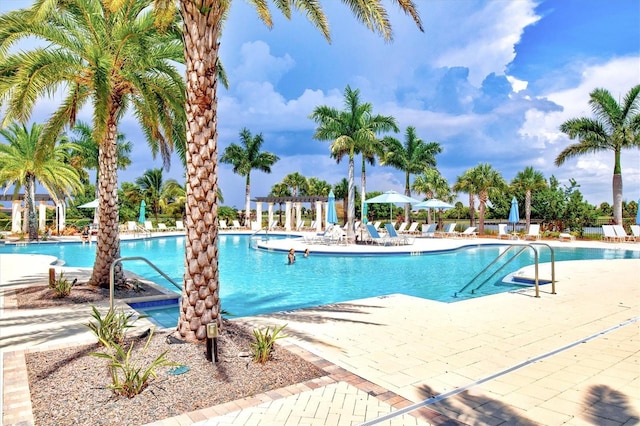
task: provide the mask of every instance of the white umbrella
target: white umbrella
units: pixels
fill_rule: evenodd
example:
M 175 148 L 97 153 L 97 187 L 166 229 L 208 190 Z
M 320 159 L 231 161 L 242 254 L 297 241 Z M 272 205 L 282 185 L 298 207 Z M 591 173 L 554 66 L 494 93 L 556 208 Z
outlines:
M 413 205 L 414 208 L 428 208 L 445 209 L 449 209 L 454 208 L 454 206 L 443 201 L 435 198 L 431 198 L 433 199 L 426 200 Z
M 392 204 L 399 203 L 410 204 L 419 203 L 420 201 L 415 199 L 399 193 L 395 191 L 391 190 L 384 193 L 378 196 L 372 198 L 365 201 L 365 203 L 388 203 Z M 392 209 L 390 215 L 390 220 L 392 220 Z
M 86 209 L 95 208 L 93 209 L 98 208 L 99 202 L 99 201 L 100 200 L 96 199 L 92 201 L 79 206 L 77 207 L 80 208 L 88 208 Z

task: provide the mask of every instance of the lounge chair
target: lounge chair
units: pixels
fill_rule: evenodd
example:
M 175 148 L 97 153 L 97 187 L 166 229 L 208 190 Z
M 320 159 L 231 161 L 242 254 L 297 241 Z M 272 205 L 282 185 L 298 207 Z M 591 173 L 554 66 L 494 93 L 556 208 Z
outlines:
M 151 221 L 145 221 L 144 223 L 144 227 L 146 231 L 152 232 L 156 230 L 153 226 Z
M 445 225 L 443 230 L 439 232 L 434 233 L 441 237 L 455 237 L 455 231 L 456 223 L 452 223 Z
M 391 223 L 386 223 L 385 228 L 390 242 L 394 243 L 398 245 L 408 245 L 413 244 L 414 240 L 404 235 L 399 235 Z
M 616 235 L 621 238 L 622 241 L 632 241 L 634 240 L 633 236 L 628 235 L 624 229 L 625 228 L 621 225 L 613 225 L 613 229 L 614 229 Z
M 421 228 L 422 228 L 422 236 L 431 238 L 435 237 L 435 230 L 437 226 L 436 222 L 431 224 L 423 224 Z
M 304 226 L 304 220 L 301 219 L 297 221 L 296 226 L 296 230 L 301 230 Z
M 507 230 L 507 224 L 498 224 L 498 233 L 497 238 L 500 239 L 519 240 L 518 236 L 514 233 L 509 233 Z
M 138 230 L 137 223 L 134 221 L 128 221 L 127 224 L 127 232 L 129 232 L 136 233 Z
M 454 230 L 454 234 L 456 237 L 467 238 L 477 238 L 477 236 L 476 227 L 469 226 L 462 232 L 455 232 Z
M 158 231 L 166 232 L 170 230 L 169 229 L 166 225 L 165 223 L 158 223 L 157 228 Z
M 176 220 L 175 230 L 185 230 L 184 224 L 182 220 Z
M 602 225 L 603 235 L 603 239 L 604 241 L 615 242 L 622 241 L 622 238 L 618 236 L 617 235 L 612 225 Z
M 405 234 L 415 234 L 419 232 L 417 229 L 417 228 L 419 224 L 418 222 L 413 222 L 407 230 L 402 233 Z
M 221 219 L 220 221 L 219 219 L 219 227 L 217 227 L 221 230 L 228 230 L 229 228 L 229 227 L 226 220 Z
M 528 233 L 524 235 L 524 239 L 527 240 L 538 240 L 541 238 L 540 231 L 540 225 L 538 224 L 530 224 Z
M 376 221 L 372 226 L 374 227 L 374 229 L 378 230 L 381 224 L 381 222 L 380 221 Z
M 385 246 L 393 244 L 393 243 L 389 237 L 381 237 L 374 225 L 366 224 L 366 229 L 369 235 L 369 239 L 367 241 L 371 243 L 374 243 L 378 245 L 383 245 Z
M 640 241 L 640 225 L 631 225 L 630 228 L 632 235 L 632 239 L 633 237 L 634 241 Z
M 575 241 L 575 236 L 569 233 L 560 233 L 558 237 L 559 241 L 570 242 Z
M 231 229 L 240 229 L 242 228 L 238 220 L 233 220 L 232 223 Z
M 402 233 L 405 232 L 406 228 L 407 228 L 408 224 L 407 222 L 403 222 L 399 227 L 397 231 L 398 233 Z

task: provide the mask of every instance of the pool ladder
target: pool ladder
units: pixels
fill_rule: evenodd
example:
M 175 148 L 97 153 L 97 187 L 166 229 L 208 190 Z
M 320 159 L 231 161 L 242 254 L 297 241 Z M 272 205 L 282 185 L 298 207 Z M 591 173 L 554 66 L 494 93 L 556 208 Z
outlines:
M 160 274 L 182 292 L 182 287 L 166 274 L 162 271 L 150 261 L 143 257 L 137 256 L 132 257 L 122 257 L 118 258 L 111 264 L 109 272 L 109 296 L 110 300 L 109 309 L 113 310 L 114 295 L 115 279 L 115 267 L 118 263 L 122 263 L 124 261 L 136 260 L 140 260 L 145 262 Z
M 453 295 L 457 298 L 459 293 L 463 292 L 475 282 L 487 271 L 509 252 L 517 249 L 515 255 L 508 260 L 497 269 L 487 278 L 476 287 L 471 290 L 472 295 L 483 286 L 505 267 L 515 259 L 522 253 L 528 249 L 533 250 L 535 263 L 535 297 L 539 299 L 539 254 L 536 245 L 545 246 L 549 248 L 551 255 L 551 279 L 552 289 L 551 294 L 556 294 L 555 287 L 555 256 L 553 248 L 545 243 L 537 242 L 533 242 L 529 244 L 519 244 L 515 243 L 511 245 L 479 273 L 475 276 L 462 288 Z

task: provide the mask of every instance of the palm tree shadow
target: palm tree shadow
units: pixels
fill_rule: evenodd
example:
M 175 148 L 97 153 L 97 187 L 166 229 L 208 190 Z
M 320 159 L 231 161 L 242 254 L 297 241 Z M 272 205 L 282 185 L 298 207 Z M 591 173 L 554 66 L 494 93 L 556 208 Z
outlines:
M 583 405 L 590 408 L 583 413 L 585 420 L 592 424 L 604 424 L 613 421 L 623 424 L 638 424 L 640 419 L 640 413 L 634 411 L 628 397 L 623 393 L 605 385 L 594 385 L 588 391 L 584 398 Z

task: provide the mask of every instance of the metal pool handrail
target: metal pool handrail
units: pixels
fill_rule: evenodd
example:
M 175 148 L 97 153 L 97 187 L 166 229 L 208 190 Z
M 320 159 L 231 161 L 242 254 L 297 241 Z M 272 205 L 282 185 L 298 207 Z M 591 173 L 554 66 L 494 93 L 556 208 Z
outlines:
M 133 260 L 141 260 L 145 262 L 154 269 L 166 279 L 181 291 L 182 291 L 182 287 L 172 279 L 146 258 L 137 256 L 132 257 L 124 257 L 118 258 L 111 264 L 109 272 L 109 285 L 110 283 L 109 294 L 110 300 L 109 309 L 113 310 L 114 291 L 115 283 L 114 270 L 115 272 L 115 265 L 124 261 Z

